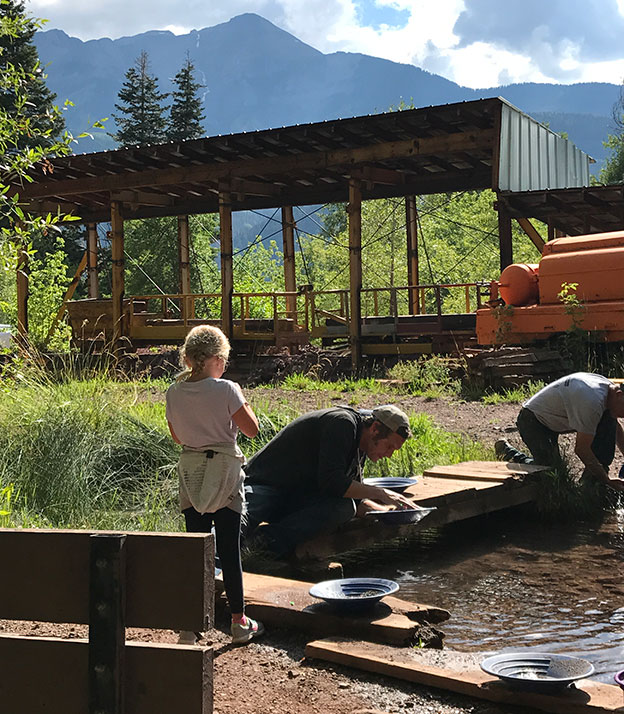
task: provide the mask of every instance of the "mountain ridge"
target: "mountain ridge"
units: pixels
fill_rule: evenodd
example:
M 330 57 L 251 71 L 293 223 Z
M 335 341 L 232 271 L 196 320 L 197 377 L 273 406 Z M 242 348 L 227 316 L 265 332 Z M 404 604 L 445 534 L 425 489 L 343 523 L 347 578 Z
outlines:
M 567 131 L 572 141 L 597 160 L 596 171 L 605 157 L 603 142 L 612 128 L 611 110 L 619 96 L 620 86 L 608 83 L 580 83 L 570 85 L 523 83 L 473 90 L 417 67 L 359 53 L 339 52 L 324 54 L 258 15 L 249 12 L 217 25 L 181 35 L 155 30 L 114 40 L 107 38 L 83 41 L 60 30 L 39 31 L 34 38 L 42 62 L 46 67 L 48 87 L 57 94 L 59 105 L 67 98 L 75 104 L 66 111 L 66 123 L 74 135 L 86 130 L 97 120 L 108 116 L 106 132 L 113 132 L 115 128 L 111 115 L 125 74 L 143 49 L 148 53 L 153 74 L 159 78 L 161 91 L 171 91 L 171 80 L 189 54 L 205 87 L 203 99 L 206 135 L 235 133 L 386 111 L 402 102 L 428 106 L 495 96 L 501 96 L 539 121 L 548 121 L 554 131 Z M 84 152 L 114 148 L 114 141 L 102 132 L 93 140 L 80 140 L 77 150 Z

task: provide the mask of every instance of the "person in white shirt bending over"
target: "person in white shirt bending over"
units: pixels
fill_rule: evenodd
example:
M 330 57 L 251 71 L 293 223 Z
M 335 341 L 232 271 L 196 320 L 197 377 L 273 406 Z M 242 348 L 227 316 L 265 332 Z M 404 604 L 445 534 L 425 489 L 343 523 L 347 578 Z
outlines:
M 494 443 L 497 456 L 503 460 L 552 466 L 560 462 L 558 439 L 560 433 L 576 433 L 575 452 L 585 466 L 583 477 L 590 477 L 618 491 L 624 491 L 624 480 L 609 476 L 609 468 L 614 458 L 616 445 L 624 455 L 624 432 L 618 418 L 624 417 L 624 392 L 621 385 L 616 385 L 605 377 L 597 374 L 579 372 L 560 378 L 545 387 L 524 403 L 517 419 L 517 424 L 520 435 L 532 454 L 532 458 L 516 449 L 503 439 Z
M 190 331 L 180 352 L 180 360 L 184 370 L 168 390 L 166 396 L 166 415 L 172 439 L 183 446 L 178 465 L 180 504 L 188 532 L 210 532 L 214 524 L 216 536 L 216 547 L 222 567 L 224 586 L 232 615 L 232 643 L 244 643 L 263 633 L 264 626 L 244 615 L 243 581 L 240 554 L 240 524 L 244 506 L 243 467 L 245 459 L 236 442 L 238 430 L 252 439 L 258 434 L 258 420 L 237 383 L 222 378 L 228 362 L 230 344 L 222 331 L 214 326 L 200 325 Z M 197 639 L 196 633 L 181 632 L 179 643 L 192 645 Z

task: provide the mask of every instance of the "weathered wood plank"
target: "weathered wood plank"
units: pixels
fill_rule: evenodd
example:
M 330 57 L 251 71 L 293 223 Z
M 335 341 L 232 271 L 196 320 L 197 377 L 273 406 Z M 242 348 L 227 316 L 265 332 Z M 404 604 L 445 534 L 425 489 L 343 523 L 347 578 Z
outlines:
M 213 541 L 210 534 L 183 534 L 127 533 L 127 587 L 126 624 L 130 627 L 164 628 L 202 631 L 213 621 L 214 579 Z M 94 531 L 0 529 L 0 549 L 2 553 L 2 579 L 9 587 L 0 587 L 0 618 L 7 619 L 88 624 L 88 605 L 90 536 Z
M 511 477 L 524 476 L 531 474 L 536 474 L 547 470 L 547 466 L 532 464 L 526 464 L 498 461 L 471 461 L 448 465 L 439 465 L 431 467 L 423 472 L 424 477 L 463 479 L 494 480 L 500 481 Z
M 425 664 L 410 652 L 369 643 L 353 642 L 327 639 L 313 641 L 306 646 L 306 656 L 362 670 L 494 702 L 518 706 L 525 706 L 556 714 L 604 714 L 624 711 L 622 693 L 618 687 L 588 680 L 584 680 L 559 694 L 541 694 L 514 689 L 478 669 L 448 669 Z
M 0 711 L 10 714 L 22 713 L 27 714 L 85 714 L 88 710 L 88 642 L 82 639 L 70 640 L 0 635 L 0 661 L 3 665 L 0 680 Z M 178 711 L 187 714 L 212 714 L 212 649 L 159 644 L 127 643 L 125 658 L 125 710 L 131 714 L 171 714 Z
M 394 597 L 386 597 L 368 613 L 354 616 L 335 612 L 329 605 L 310 596 L 308 592 L 313 583 L 248 573 L 244 574 L 246 610 L 252 617 L 257 617 L 266 624 L 328 635 L 332 634 L 352 636 L 371 641 L 402 645 L 413 644 L 422 634 L 420 623 L 438 623 L 451 617 L 448 611 L 438 607 L 408 602 Z M 217 589 L 222 591 L 222 581 L 217 581 Z

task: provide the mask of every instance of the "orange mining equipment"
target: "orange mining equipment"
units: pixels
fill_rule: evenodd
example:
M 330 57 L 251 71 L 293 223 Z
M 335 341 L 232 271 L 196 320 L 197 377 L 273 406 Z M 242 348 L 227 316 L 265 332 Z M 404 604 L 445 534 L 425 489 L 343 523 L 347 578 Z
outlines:
M 546 244 L 539 264 L 513 264 L 504 269 L 499 280 L 491 282 L 490 299 L 486 306 L 478 310 L 476 321 L 477 340 L 480 345 L 527 344 L 577 328 L 605 341 L 624 341 L 624 231 L 556 239 Z

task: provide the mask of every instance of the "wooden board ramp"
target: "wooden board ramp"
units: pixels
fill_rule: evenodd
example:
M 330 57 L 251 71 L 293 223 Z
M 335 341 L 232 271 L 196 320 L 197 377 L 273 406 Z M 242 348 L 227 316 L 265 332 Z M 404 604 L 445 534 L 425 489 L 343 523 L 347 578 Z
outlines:
M 265 625 L 290 628 L 294 630 L 311 631 L 317 636 L 336 635 L 353 636 L 370 641 L 401 645 L 410 645 L 420 640 L 431 646 L 441 646 L 441 639 L 443 635 L 428 625 L 438 623 L 451 617 L 449 612 L 437 607 L 409 602 L 390 596 L 386 597 L 369 612 L 361 615 L 352 615 L 335 612 L 329 605 L 310 596 L 308 591 L 312 583 L 264 575 L 244 573 L 246 611 L 250 616 L 259 618 Z M 216 586 L 218 591 L 223 589 L 222 581 L 218 580 Z
M 449 465 L 435 466 L 423 471 L 423 477 L 446 478 L 465 480 L 475 479 L 482 481 L 504 481 L 510 477 L 521 478 L 528 475 L 545 471 L 549 467 L 535 464 L 526 464 L 498 461 L 492 462 L 472 461 Z
M 454 669 L 428 664 L 413 650 L 395 648 L 377 644 L 344 640 L 333 638 L 310 642 L 306 647 L 305 656 L 366 671 L 497 703 L 528 707 L 555 714 L 605 714 L 615 712 L 624 712 L 624 697 L 619 687 L 590 680 L 583 680 L 560 693 L 545 694 L 514 689 L 477 668 L 467 667 Z
M 513 464 L 505 462 L 471 461 L 453 465 L 433 467 L 417 478 L 417 483 L 406 490 L 405 494 L 417 504 L 438 509 L 419 523 L 399 526 L 378 523 L 371 517 L 354 519 L 337 530 L 323 535 L 299 545 L 295 554 L 300 561 L 328 558 L 339 553 L 366 548 L 386 540 L 413 535 L 415 529 L 435 527 L 535 501 L 537 494 L 537 483 L 532 479 L 526 479 L 526 475 L 536 475 L 544 472 L 546 467 L 537 465 Z

